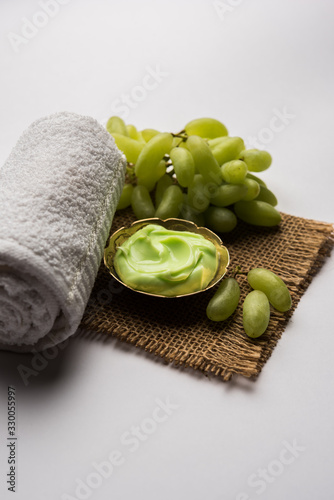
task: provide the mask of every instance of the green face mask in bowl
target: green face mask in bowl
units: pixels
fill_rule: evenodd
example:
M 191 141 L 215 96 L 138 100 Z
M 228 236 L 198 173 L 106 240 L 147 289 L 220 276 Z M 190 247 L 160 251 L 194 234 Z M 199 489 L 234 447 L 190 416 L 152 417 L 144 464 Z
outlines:
M 114 233 L 110 238 L 104 253 L 104 263 L 113 277 L 125 286 L 137 292 L 158 297 L 181 297 L 205 291 L 215 285 L 225 275 L 229 260 L 229 253 L 218 236 L 206 228 L 197 226 L 193 223 L 182 219 L 171 219 L 163 220 L 154 218 L 136 221 L 128 228 L 123 227 Z

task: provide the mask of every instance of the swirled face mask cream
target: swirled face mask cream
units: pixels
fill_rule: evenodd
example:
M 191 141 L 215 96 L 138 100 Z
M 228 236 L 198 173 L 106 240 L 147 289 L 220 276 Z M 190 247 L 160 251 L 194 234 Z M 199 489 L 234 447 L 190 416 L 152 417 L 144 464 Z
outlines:
M 148 224 L 128 238 L 117 250 L 114 260 L 114 267 L 121 281 L 133 289 L 159 295 L 170 297 L 187 294 L 205 289 L 214 277 L 218 266 L 218 254 L 215 246 L 203 236 L 192 232 L 168 230 L 159 225 L 153 224 Z

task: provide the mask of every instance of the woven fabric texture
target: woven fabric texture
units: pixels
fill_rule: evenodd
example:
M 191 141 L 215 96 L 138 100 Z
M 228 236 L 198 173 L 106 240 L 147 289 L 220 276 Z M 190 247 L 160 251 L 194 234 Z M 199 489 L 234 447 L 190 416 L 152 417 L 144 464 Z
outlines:
M 277 228 L 259 228 L 239 222 L 237 227 L 232 233 L 223 235 L 223 242 L 229 251 L 231 260 L 227 275 L 231 275 L 238 264 L 243 272 L 256 267 L 268 268 L 280 276 L 286 283 L 291 293 L 293 304 L 289 313 L 280 313 L 271 308 L 271 318 L 267 331 L 258 339 L 250 339 L 244 333 L 242 323 L 242 301 L 251 289 L 244 274 L 238 276 L 241 292 L 240 304 L 233 316 L 224 322 L 216 323 L 206 319 L 206 306 L 219 285 L 200 294 L 177 299 L 155 298 L 134 292 L 122 286 L 112 278 L 102 263 L 80 327 L 83 334 L 103 334 L 115 337 L 163 358 L 166 362 L 193 368 L 228 381 L 235 374 L 256 378 L 273 351 L 301 297 L 333 247 L 333 225 L 283 214 L 282 221 Z M 116 213 L 111 231 L 131 224 L 135 219 L 130 209 Z

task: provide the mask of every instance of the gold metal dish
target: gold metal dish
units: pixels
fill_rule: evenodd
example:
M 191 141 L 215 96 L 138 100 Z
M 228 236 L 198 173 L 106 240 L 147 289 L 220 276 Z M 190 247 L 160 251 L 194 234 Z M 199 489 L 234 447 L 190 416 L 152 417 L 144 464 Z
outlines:
M 203 292 L 209 289 L 219 282 L 225 274 L 229 263 L 229 253 L 222 241 L 215 233 L 204 227 L 199 227 L 192 222 L 185 220 L 176 218 L 172 218 L 164 220 L 157 218 L 149 218 L 136 221 L 128 227 L 123 227 L 119 229 L 110 236 L 108 243 L 104 251 L 104 263 L 113 277 L 124 286 L 136 292 L 151 296 L 167 298 L 175 298 L 188 296 Z M 114 259 L 117 249 L 131 236 L 136 232 L 148 224 L 156 224 L 161 226 L 168 230 L 185 231 L 196 233 L 201 235 L 213 243 L 216 248 L 218 255 L 218 266 L 214 277 L 205 289 L 200 290 L 186 294 L 170 297 L 163 295 L 151 293 L 135 289 L 124 283 L 118 276 L 114 267 Z

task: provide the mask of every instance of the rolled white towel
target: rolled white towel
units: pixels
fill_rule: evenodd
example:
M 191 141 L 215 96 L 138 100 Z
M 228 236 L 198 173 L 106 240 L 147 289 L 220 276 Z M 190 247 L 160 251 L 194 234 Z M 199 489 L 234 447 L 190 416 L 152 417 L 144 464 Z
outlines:
M 0 348 L 13 351 L 27 351 L 42 350 L 66 339 L 77 330 L 95 280 L 112 221 L 124 182 L 126 163 L 125 157 L 117 148 L 110 134 L 94 119 L 70 113 L 58 113 L 35 121 L 23 134 L 0 170 Z

